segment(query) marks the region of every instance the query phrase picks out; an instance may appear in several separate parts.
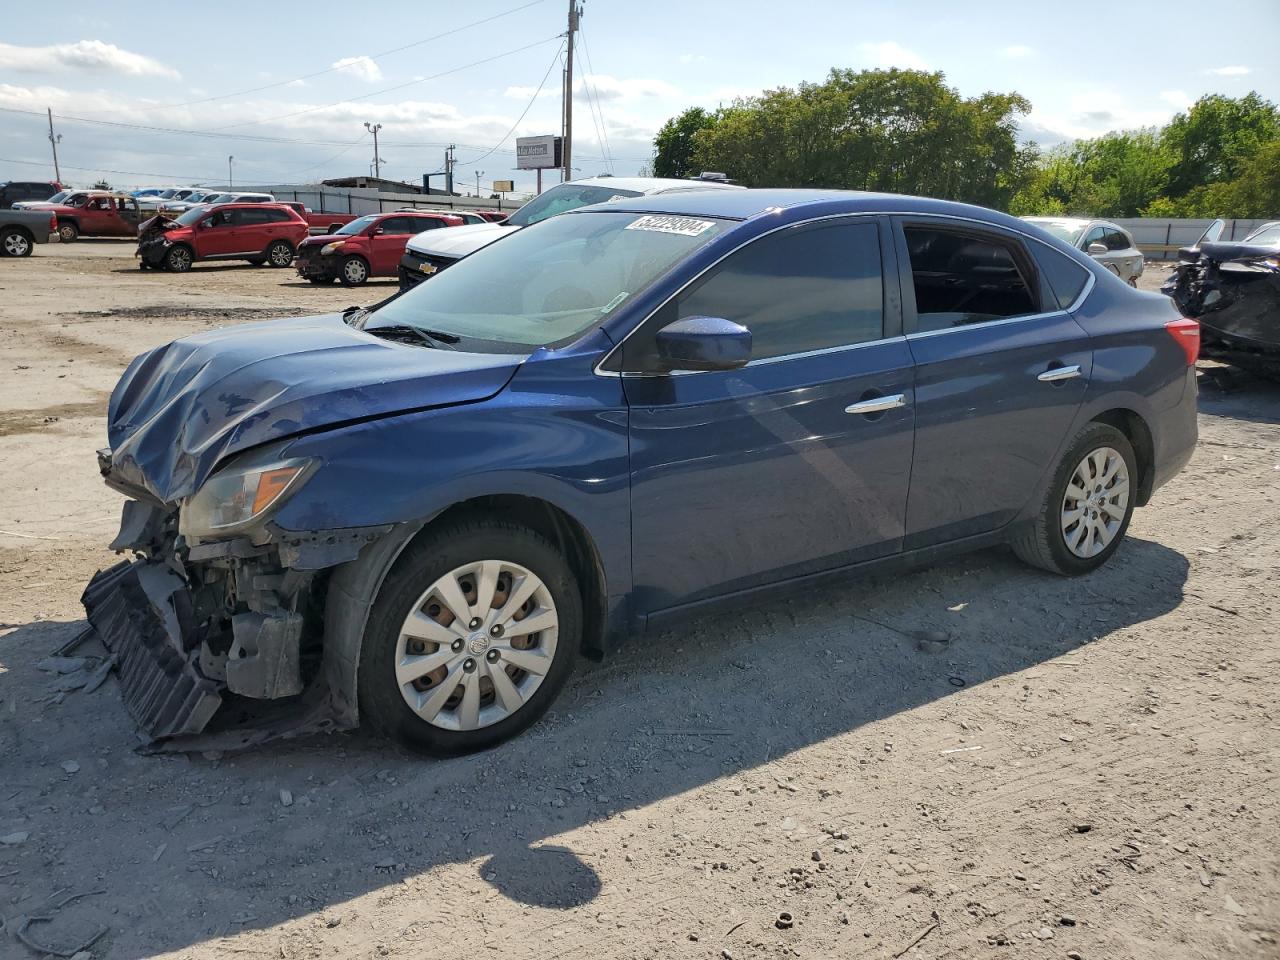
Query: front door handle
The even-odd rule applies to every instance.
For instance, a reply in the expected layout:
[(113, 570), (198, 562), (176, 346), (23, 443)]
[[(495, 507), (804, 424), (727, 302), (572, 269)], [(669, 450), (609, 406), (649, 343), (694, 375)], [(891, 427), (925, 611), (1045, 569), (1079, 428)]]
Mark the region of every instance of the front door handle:
[(905, 395), (897, 394), (877, 397), (861, 401), (850, 405), (845, 408), (845, 414), (860, 414), (865, 415), (878, 413), (901, 407), (906, 405)]
[(1078, 365), (1061, 366), (1048, 369), (1038, 375), (1037, 379), (1042, 382), (1053, 382), (1062, 381), (1079, 377), (1082, 375), (1081, 367)]

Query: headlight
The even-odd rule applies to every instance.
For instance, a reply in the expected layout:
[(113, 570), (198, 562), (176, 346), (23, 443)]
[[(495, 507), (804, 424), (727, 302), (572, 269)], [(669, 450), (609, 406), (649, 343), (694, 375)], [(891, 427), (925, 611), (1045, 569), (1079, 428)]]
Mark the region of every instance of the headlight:
[(322, 255), (328, 255), (332, 254), (343, 247), (346, 241), (336, 241), (324, 245), (320, 251)]
[(281, 504), (301, 486), (316, 464), (312, 459), (279, 459), (279, 447), (230, 463), (209, 478), (200, 489), (185, 502), (180, 510), (179, 531), (186, 537), (215, 537), (237, 532), (260, 520), (270, 511)]

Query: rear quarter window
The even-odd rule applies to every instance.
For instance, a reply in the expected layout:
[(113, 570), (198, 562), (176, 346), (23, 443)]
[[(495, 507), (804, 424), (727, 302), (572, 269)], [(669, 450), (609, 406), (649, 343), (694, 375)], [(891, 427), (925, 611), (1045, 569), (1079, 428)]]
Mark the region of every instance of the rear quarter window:
[(1039, 268), (1057, 302), (1057, 308), (1066, 310), (1077, 300), (1088, 281), (1090, 274), (1087, 269), (1073, 260), (1048, 246), (1038, 243), (1031, 243), (1031, 247)]

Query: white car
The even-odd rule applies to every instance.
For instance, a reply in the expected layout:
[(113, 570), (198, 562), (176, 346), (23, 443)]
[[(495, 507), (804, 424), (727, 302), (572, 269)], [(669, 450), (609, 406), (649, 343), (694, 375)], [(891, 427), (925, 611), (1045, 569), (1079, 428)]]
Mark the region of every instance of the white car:
[(708, 179), (688, 179), (594, 177), (560, 184), (549, 189), (512, 214), (503, 222), (468, 225), (420, 233), (408, 242), (398, 270), (400, 290), (407, 290), (465, 256), (522, 227), (583, 206), (639, 196), (711, 189), (744, 189), (739, 186)]
[(1078, 218), (1022, 217), (1024, 221), (1034, 224), (1087, 254), (1130, 285), (1136, 287), (1138, 278), (1143, 274), (1144, 257), (1126, 230), (1109, 221)]

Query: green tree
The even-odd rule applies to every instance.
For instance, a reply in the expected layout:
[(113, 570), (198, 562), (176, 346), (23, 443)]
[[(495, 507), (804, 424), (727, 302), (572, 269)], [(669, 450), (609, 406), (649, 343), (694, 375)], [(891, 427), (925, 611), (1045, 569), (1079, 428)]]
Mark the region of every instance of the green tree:
[(685, 178), (697, 174), (691, 165), (694, 134), (715, 122), (713, 115), (701, 108), (694, 107), (667, 121), (655, 138), (655, 153), (652, 165), (652, 175), (658, 177)]
[[(1017, 93), (988, 93), (967, 100), (945, 83), (944, 74), (898, 69), (859, 71), (836, 69), (821, 83), (771, 89), (722, 109), (692, 135), (691, 169), (721, 169), (748, 186), (826, 187), (917, 193), (1004, 207), (1033, 167), (1037, 150), (1017, 142), (1017, 120), (1031, 106)], [(673, 128), (680, 117), (663, 128)]]
[(1280, 139), (1280, 113), (1275, 104), (1262, 98), (1254, 91), (1241, 98), (1212, 95), (1201, 97), (1187, 112), (1176, 115), (1164, 130), (1161, 138), (1174, 157), (1168, 187), (1168, 195), (1177, 198), (1188, 194), (1197, 188), (1236, 179), (1264, 144)]

